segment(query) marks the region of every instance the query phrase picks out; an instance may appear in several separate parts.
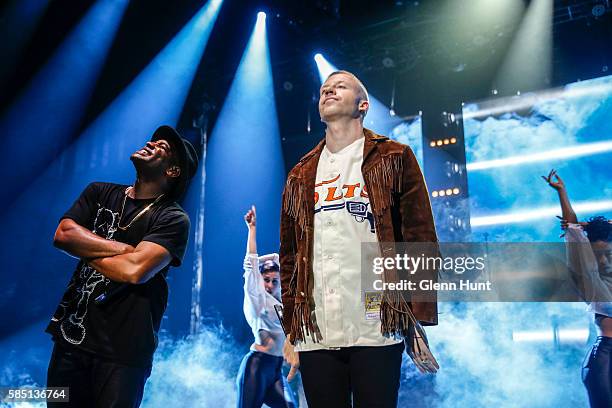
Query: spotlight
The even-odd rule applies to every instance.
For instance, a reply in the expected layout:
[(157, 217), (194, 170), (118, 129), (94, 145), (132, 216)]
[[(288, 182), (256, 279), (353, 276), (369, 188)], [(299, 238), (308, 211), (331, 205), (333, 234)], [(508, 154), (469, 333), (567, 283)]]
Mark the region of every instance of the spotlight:
[(314, 60), (317, 62), (321, 62), (323, 61), (323, 57), (321, 53), (316, 53), (314, 56)]
[(430, 141), (429, 145), (433, 148), (438, 146), (448, 145), (457, 143), (457, 139), (456, 137), (452, 137), (450, 138), (435, 140)]
[(393, 59), (389, 57), (385, 57), (384, 59), (383, 57), (382, 63), (385, 68), (391, 68), (395, 67), (395, 63)]
[(390, 116), (395, 116), (396, 114), (394, 110), (395, 109), (390, 109), (389, 112)]
[(443, 112), (442, 115), (442, 124), (446, 127), (447, 127), (454, 124), (456, 121), (456, 117), (454, 113), (450, 112)]
[(260, 20), (265, 20), (266, 18), (266, 13), (264, 12), (258, 12), (257, 15), (257, 19)]
[(445, 172), (448, 178), (450, 178), (459, 173), (460, 168), (459, 164), (453, 161), (446, 161), (444, 165)]
[(460, 194), (460, 190), (457, 186), (453, 188), (443, 189), (431, 192), (431, 196), (434, 198), (439, 197), (443, 197), (455, 195), (459, 195)]
[(593, 16), (597, 18), (598, 17), (600, 17), (605, 13), (606, 9), (604, 4), (598, 3), (600, 4), (596, 4), (593, 6), (591, 11)]

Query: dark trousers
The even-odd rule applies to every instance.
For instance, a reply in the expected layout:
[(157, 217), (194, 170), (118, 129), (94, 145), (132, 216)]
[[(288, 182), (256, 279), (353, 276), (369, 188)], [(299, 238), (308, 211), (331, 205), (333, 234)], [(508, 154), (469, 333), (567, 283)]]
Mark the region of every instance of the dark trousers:
[(66, 408), (71, 407), (98, 407), (102, 408), (139, 407), (142, 400), (144, 385), (151, 372), (151, 368), (132, 367), (99, 358), (92, 354), (81, 351), (75, 348), (55, 344), (47, 372), (47, 387), (69, 387), (69, 402), (46, 403), (48, 407)]
[(299, 352), (300, 368), (305, 395), (309, 408), (343, 408), (352, 406), (358, 408), (395, 408), (397, 404), (404, 342), (395, 345), (372, 347), (349, 347), (336, 350), (320, 350)]
[(250, 351), (242, 360), (237, 378), (238, 394), (237, 408), (261, 408), (264, 403), (271, 408), (291, 408), (296, 406), (291, 400), (291, 392), (287, 383), (281, 372), (283, 358), (266, 354), (258, 351)]
[(583, 365), (582, 374), (582, 379), (588, 393), (591, 408), (607, 408), (612, 407), (612, 337), (607, 337), (599, 336), (586, 357)]

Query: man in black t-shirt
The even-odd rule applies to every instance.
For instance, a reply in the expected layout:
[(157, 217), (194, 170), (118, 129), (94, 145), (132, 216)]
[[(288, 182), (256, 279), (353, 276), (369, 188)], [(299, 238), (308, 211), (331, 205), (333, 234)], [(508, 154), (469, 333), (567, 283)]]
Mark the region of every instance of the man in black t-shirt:
[(197, 168), (198, 160), (194, 147), (169, 126), (160, 126), (146, 145), (131, 156), (137, 175), (133, 186), (97, 182), (89, 184), (72, 206), (61, 219), (54, 238), (55, 246), (80, 260), (64, 295), (46, 331), (51, 334), (55, 343), (48, 370), (47, 387), (69, 387), (69, 403), (56, 403), (61, 407), (138, 407), (142, 399), (144, 385), (150, 373), (161, 320), (166, 307), (168, 291), (166, 277), (169, 267), (180, 265), (186, 248), (189, 232), (189, 217), (175, 201), (183, 195)]

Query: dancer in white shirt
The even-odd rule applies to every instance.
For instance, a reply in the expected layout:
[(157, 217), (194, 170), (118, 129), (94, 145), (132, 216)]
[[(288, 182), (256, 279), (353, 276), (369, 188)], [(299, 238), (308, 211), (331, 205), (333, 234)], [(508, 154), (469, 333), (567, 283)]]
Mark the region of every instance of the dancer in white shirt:
[(258, 257), (256, 239), (256, 210), (254, 206), (243, 216), (248, 229), (247, 249), (244, 264), (244, 315), (253, 332), (254, 342), (242, 361), (237, 379), (238, 391), (238, 408), (260, 408), (264, 403), (272, 408), (281, 407), (296, 407), (292, 393), (281, 372), (283, 362), (282, 351), (285, 339), (281, 324), (274, 308), (281, 305), (280, 296), (279, 256), (275, 253)]

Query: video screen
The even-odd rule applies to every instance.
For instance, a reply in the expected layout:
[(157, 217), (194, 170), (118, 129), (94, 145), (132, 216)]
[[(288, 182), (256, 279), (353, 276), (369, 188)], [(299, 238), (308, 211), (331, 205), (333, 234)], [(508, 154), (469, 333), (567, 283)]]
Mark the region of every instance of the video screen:
[(557, 193), (542, 178), (554, 168), (565, 183), (572, 205), (580, 221), (596, 215), (609, 215), (612, 208), (612, 186), (609, 182), (610, 166), (612, 159), (612, 76), (568, 84), (563, 88), (505, 98), (497, 98), (464, 105), (463, 114), (473, 241), (503, 241), (507, 242), (558, 241), (561, 233), (559, 221), (555, 216), (561, 214)]

